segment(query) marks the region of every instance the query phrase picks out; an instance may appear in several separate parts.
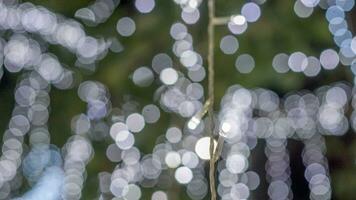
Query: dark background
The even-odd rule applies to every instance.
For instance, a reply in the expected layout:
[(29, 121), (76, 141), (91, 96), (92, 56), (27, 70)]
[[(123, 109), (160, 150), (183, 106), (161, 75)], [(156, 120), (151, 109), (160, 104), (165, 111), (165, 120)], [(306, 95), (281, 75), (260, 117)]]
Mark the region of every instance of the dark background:
[[(317, 7), (311, 17), (304, 19), (297, 17), (293, 10), (294, 1), (285, 1), (269, 0), (261, 6), (262, 12), (261, 18), (255, 23), (250, 24), (246, 32), (238, 37), (240, 47), (234, 55), (224, 55), (218, 47), (221, 38), (230, 33), (226, 26), (216, 27), (216, 61), (215, 65), (216, 73), (216, 101), (215, 110), (219, 109), (219, 101), (229, 86), (237, 83), (249, 88), (258, 87), (270, 88), (282, 96), (288, 92), (304, 89), (312, 90), (320, 86), (343, 80), (351, 83), (353, 78), (349, 67), (341, 66), (331, 71), (323, 71), (316, 77), (307, 79), (304, 75), (291, 72), (284, 74), (277, 74), (272, 67), (272, 59), (275, 54), (283, 52), (289, 54), (295, 51), (301, 51), (308, 55), (312, 55), (318, 57), (323, 49), (330, 48), (337, 49), (328, 30), (328, 24), (324, 16), (325, 11)], [(154, 84), (148, 88), (140, 88), (134, 85), (130, 77), (135, 69), (141, 66), (150, 66), (153, 56), (159, 53), (167, 53), (172, 56), (171, 50), (173, 42), (169, 34), (169, 30), (172, 23), (181, 21), (180, 16), (181, 9), (171, 0), (156, 0), (156, 6), (150, 14), (141, 14), (135, 9), (133, 0), (122, 0), (115, 12), (106, 22), (95, 27), (85, 27), (87, 34), (98, 37), (117, 37), (126, 49), (120, 53), (110, 53), (97, 64), (97, 70), (93, 72), (78, 69), (74, 67), (75, 56), (59, 46), (50, 46), (49, 50), (57, 55), (60, 61), (68, 65), (76, 74), (77, 80), (98, 80), (107, 86), (111, 94), (111, 101), (114, 107), (121, 107), (124, 102), (124, 97), (129, 95), (142, 105), (153, 102), (153, 93), (159, 84)], [(355, 133), (351, 131), (344, 136), (340, 137), (327, 136), (326, 141), (333, 193), (333, 199), (356, 199), (356, 169), (355, 165), (356, 149)], [(60, 90), (53, 88), (51, 92), (51, 111), (49, 123), (51, 142), (61, 147), (71, 135), (70, 123), (72, 117), (80, 113), (85, 112), (86, 106), (78, 97), (76, 88), (69, 90)], [(97, 174), (102, 171), (111, 172), (116, 164), (110, 162), (105, 155), (106, 146), (113, 141), (104, 142), (94, 142), (95, 156), (87, 167), (88, 177), (83, 192), (83, 199), (95, 199), (98, 195), (98, 183)], [(288, 147), (290, 154), (292, 177), (292, 188), (295, 199), (308, 199), (309, 195), (308, 185), (304, 177), (304, 167), (301, 159), (302, 143), (298, 141), (288, 140)], [(137, 136), (136, 144), (144, 154), (151, 152), (157, 137), (163, 134), (168, 126), (182, 123), (177, 116), (162, 113), (161, 118), (158, 123), (146, 126), (142, 133)], [(18, 74), (5, 73), (0, 83), (0, 131), (5, 132), (14, 104), (14, 97), (13, 93)], [(70, 18), (74, 17), (75, 11), (93, 2), (85, 0), (34, 0), (30, 2), (38, 5), (42, 5), (51, 10)], [(267, 199), (264, 165), (266, 158), (263, 151), (265, 142), (260, 140), (258, 146), (254, 149), (250, 158), (252, 168), (258, 172), (261, 178), (261, 184), (258, 189), (252, 192), (251, 199)], [(201, 17), (197, 24), (188, 26), (190, 32), (193, 36), (196, 50), (205, 56), (207, 52), (207, 7), (204, 1), (200, 7)], [(236, 71), (234, 64), (238, 54), (247, 53), (254, 57), (256, 65), (251, 74), (242, 74)], [(227, 16), (239, 13), (243, 1), (217, 0), (216, 16)], [(133, 36), (126, 38), (121, 37), (116, 31), (116, 24), (118, 19), (125, 16), (132, 17), (136, 23), (136, 31)], [(168, 192), (170, 199), (175, 200), (189, 199), (184, 192), (186, 188), (176, 185), (173, 190)], [(142, 199), (150, 199), (153, 190), (145, 190)], [(348, 15), (350, 26), (355, 18), (356, 14)], [(206, 79), (202, 84), (207, 85)]]

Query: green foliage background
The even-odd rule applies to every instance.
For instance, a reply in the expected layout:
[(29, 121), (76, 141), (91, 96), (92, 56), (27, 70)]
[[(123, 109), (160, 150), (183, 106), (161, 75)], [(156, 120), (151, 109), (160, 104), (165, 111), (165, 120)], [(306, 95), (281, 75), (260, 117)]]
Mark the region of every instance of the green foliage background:
[[(230, 33), (225, 26), (217, 27), (216, 46), (216, 103), (220, 100), (229, 86), (233, 84), (240, 84), (248, 88), (259, 87), (270, 88), (282, 96), (288, 92), (304, 89), (312, 90), (319, 86), (342, 80), (352, 82), (352, 76), (348, 67), (342, 66), (332, 71), (322, 71), (317, 77), (310, 79), (296, 73), (279, 74), (274, 71), (271, 64), (273, 57), (276, 53), (284, 52), (289, 54), (295, 51), (302, 51), (308, 55), (319, 56), (321, 51), (326, 48), (336, 48), (333, 42), (323, 10), (317, 8), (309, 19), (301, 19), (296, 16), (293, 10), (294, 1), (285, 1), (269, 0), (261, 6), (263, 15), (256, 23), (250, 24), (246, 32), (238, 37), (240, 49), (233, 55), (224, 55), (218, 47), (219, 42), (222, 37)], [(111, 94), (111, 100), (114, 107), (121, 107), (125, 96), (130, 95), (139, 102), (141, 106), (153, 101), (153, 93), (159, 84), (154, 84), (148, 88), (138, 88), (132, 82), (130, 77), (134, 70), (141, 66), (150, 66), (153, 56), (159, 53), (167, 53), (173, 57), (172, 50), (173, 41), (169, 34), (170, 25), (175, 22), (181, 21), (180, 16), (181, 9), (171, 0), (156, 0), (156, 6), (152, 13), (146, 14), (141, 14), (134, 8), (134, 0), (123, 0), (108, 21), (96, 27), (84, 27), (89, 35), (100, 37), (115, 37), (119, 39), (126, 49), (119, 54), (111, 53), (97, 64), (97, 69), (95, 73), (78, 69), (74, 66), (75, 56), (58, 46), (50, 46), (49, 50), (57, 55), (61, 61), (76, 72), (77, 83), (84, 80), (98, 80), (107, 86)], [(356, 193), (356, 169), (355, 165), (356, 151), (355, 133), (350, 132), (342, 137), (327, 137), (326, 142), (333, 189), (333, 199), (355, 199)], [(53, 88), (51, 92), (51, 111), (49, 125), (51, 136), (51, 142), (61, 147), (71, 134), (70, 123), (73, 116), (85, 111), (85, 105), (77, 96), (76, 89), (63, 91)], [(115, 165), (108, 160), (105, 155), (105, 148), (111, 141), (104, 142), (94, 142), (95, 155), (87, 168), (88, 176), (82, 199), (98, 199), (98, 183), (97, 174), (102, 171), (111, 172)], [(291, 154), (292, 186), (295, 199), (308, 199), (308, 186), (303, 177), (304, 170), (301, 159), (302, 143), (295, 141), (290, 141), (288, 145)], [(143, 153), (151, 152), (157, 137), (165, 133), (168, 126), (175, 125), (182, 125), (182, 121), (176, 116), (163, 114), (159, 122), (153, 125), (147, 125), (142, 133), (137, 136), (137, 145)], [(5, 131), (14, 103), (14, 97), (13, 93), (16, 82), (17, 75), (6, 73), (0, 83), (0, 132)], [(67, 17), (73, 17), (76, 10), (93, 2), (86, 0), (31, 0), (35, 4), (44, 6)], [(207, 7), (204, 2), (200, 8), (201, 17), (198, 23), (189, 27), (189, 32), (193, 35), (195, 49), (203, 55), (207, 54)], [(252, 193), (251, 199), (267, 199), (264, 165), (266, 159), (263, 153), (264, 142), (259, 140), (259, 144), (252, 154), (251, 161), (253, 167), (260, 175), (262, 179), (260, 188)], [(252, 74), (241, 74), (236, 71), (234, 64), (238, 54), (249, 53), (255, 58), (256, 66)], [(121, 37), (116, 31), (116, 23), (118, 19), (125, 16), (130, 16), (135, 20), (137, 29), (134, 35), (128, 38)], [(227, 16), (239, 13), (241, 6), (245, 1), (217, 0), (216, 16)], [(185, 194), (185, 188), (176, 184), (169, 192), (170, 199), (175, 200), (189, 199)], [(153, 190), (145, 190), (142, 199), (150, 199)], [(179, 61), (175, 60), (176, 66), (184, 71), (183, 67), (178, 65)], [(219, 103), (214, 107), (219, 110)]]

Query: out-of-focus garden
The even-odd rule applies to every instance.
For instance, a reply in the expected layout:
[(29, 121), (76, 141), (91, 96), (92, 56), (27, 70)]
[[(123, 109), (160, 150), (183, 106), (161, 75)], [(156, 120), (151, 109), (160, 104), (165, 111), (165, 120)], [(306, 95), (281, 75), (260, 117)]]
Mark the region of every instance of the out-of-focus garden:
[[(205, 77), (202, 81), (193, 81), (203, 86), (205, 98), (199, 99), (203, 105), (207, 94), (208, 74), (206, 60), (208, 49), (208, 9), (206, 1), (199, 1), (199, 15), (196, 23), (186, 23), (182, 17), (182, 6), (177, 4), (178, 0), (155, 0), (153, 10), (146, 13), (140, 12), (135, 3), (142, 0), (121, 0), (113, 9), (113, 13), (101, 23), (95, 24), (81, 17), (89, 17), (83, 12), (85, 16), (78, 14), (78, 10), (92, 5), (95, 1), (79, 0), (72, 1), (54, 0), (21, 1), (21, 3), (29, 2), (37, 6), (42, 6), (67, 18), (72, 18), (80, 22), (87, 35), (111, 41), (110, 48), (103, 58), (82, 67), (78, 62), (76, 55), (70, 52), (63, 46), (56, 44), (48, 44), (36, 33), (25, 33), (36, 40), (50, 52), (55, 55), (62, 65), (74, 72), (71, 89), (60, 89), (52, 86), (49, 94), (50, 100), (48, 124), (50, 143), (56, 145), (60, 149), (65, 146), (67, 139), (76, 134), (73, 127), (76, 122), (72, 119), (79, 114), (87, 112), (88, 106), (78, 95), (78, 86), (86, 80), (100, 81), (107, 89), (110, 102), (105, 122), (90, 127), (92, 145), (94, 152), (87, 166), (83, 176), (85, 180), (80, 199), (98, 199), (102, 193), (98, 178), (101, 172), (113, 172), (120, 161), (114, 162), (108, 158), (108, 146), (116, 142), (110, 137), (110, 126), (132, 113), (140, 113), (145, 105), (152, 104), (158, 106), (162, 103), (160, 87), (165, 80), (157, 74), (149, 86), (142, 87), (136, 82), (134, 73), (142, 66), (155, 71), (153, 66), (157, 64), (157, 55), (169, 55), (172, 59), (172, 67), (184, 74), (189, 74), (183, 61), (176, 57), (175, 52), (180, 47), (174, 46), (176, 41), (172, 36), (172, 24), (183, 23), (191, 35), (191, 41), (195, 51), (201, 55), (206, 74), (196, 74)], [(318, 6), (314, 7), (310, 16), (302, 12), (309, 12), (295, 7), (295, 1), (258, 0), (246, 1), (216, 0), (216, 17), (222, 17), (240, 14), (242, 6), (249, 2), (257, 2), (262, 12), (257, 22), (248, 23), (248, 28), (241, 34), (233, 34), (226, 25), (215, 26), (215, 102), (214, 109), (217, 115), (222, 107), (220, 103), (230, 86), (237, 84), (247, 89), (266, 88), (275, 92), (281, 98), (298, 91), (313, 91), (322, 86), (342, 82), (351, 88), (347, 98), (352, 98), (353, 74), (350, 66), (345, 66), (340, 62), (336, 68), (330, 70), (322, 68), (314, 75), (308, 76), (301, 72), (297, 72), (292, 69), (279, 69), (273, 64), (275, 56), (282, 53), (289, 55), (301, 51), (305, 55), (319, 58), (322, 51), (332, 49), (339, 53), (339, 47), (335, 43), (326, 14), (326, 10)], [(353, 199), (356, 195), (356, 144), (355, 135), (351, 122), (347, 126), (351, 128), (340, 136), (331, 135), (325, 136), (326, 156), (330, 176), (331, 198), (340, 200)], [(156, 146), (166, 140), (167, 128), (178, 127), (187, 135), (186, 122), (190, 107), (184, 107), (188, 110), (174, 112), (165, 106), (161, 111), (156, 123), (147, 123), (139, 133), (134, 133), (135, 141), (134, 146), (138, 148), (141, 155), (150, 154)], [(303, 162), (304, 143), (297, 139), (287, 139), (287, 147), (290, 179), (289, 186), (294, 199), (309, 199), (311, 187), (305, 177), (306, 167)], [(267, 174), (267, 159), (266, 140), (260, 138), (251, 150), (248, 170), (252, 170), (259, 175), (259, 183), (257, 188), (250, 191), (249, 199), (269, 199), (272, 192), (268, 189), (271, 179)], [(8, 129), (15, 104), (14, 92), (24, 71), (10, 73), (3, 66), (4, 72), (0, 84), (0, 136)], [(153, 183), (144, 183), (147, 187), (140, 187), (142, 191), (141, 199), (151, 199), (154, 191), (164, 191), (170, 200), (195, 199), (187, 191), (186, 184), (180, 184), (175, 179), (175, 168), (166, 169), (165, 176)], [(134, 21), (135, 27), (129, 38), (118, 32), (118, 21), (127, 17)], [(253, 69), (245, 71), (236, 65), (239, 56), (244, 54), (252, 56), (254, 61)], [(232, 50), (237, 46), (229, 46), (229, 41), (225, 50), (221, 40), (228, 35), (238, 39), (237, 50)], [(345, 18), (351, 31), (356, 20), (353, 10), (347, 12)], [(12, 32), (25, 35), (24, 31), (0, 30), (1, 38), (8, 41)], [(17, 195), (31, 189), (24, 177), (22, 185)], [(29, 138), (24, 136), (24, 152), (30, 152)], [(346, 117), (351, 118), (352, 109), (351, 104), (344, 108)], [(206, 181), (208, 179), (208, 161), (203, 166)], [(208, 190), (204, 198), (196, 197), (196, 199), (211, 199)], [(217, 191), (224, 194), (225, 186), (219, 186)], [(318, 3), (325, 5), (334, 1), (325, 1)], [(207, 136), (208, 132), (204, 131), (200, 134)], [(105, 13), (107, 8), (103, 7), (101, 11)], [(217, 182), (223, 180), (217, 175)]]

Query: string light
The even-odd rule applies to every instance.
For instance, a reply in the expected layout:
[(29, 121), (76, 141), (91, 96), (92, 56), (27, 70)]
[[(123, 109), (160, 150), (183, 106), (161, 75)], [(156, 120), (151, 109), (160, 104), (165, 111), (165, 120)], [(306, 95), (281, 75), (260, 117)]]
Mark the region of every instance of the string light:
[[(156, 93), (157, 105), (149, 104), (141, 108), (134, 100), (126, 100), (117, 114), (110, 101), (110, 93), (103, 83), (95, 81), (81, 81), (77, 91), (78, 96), (87, 106), (86, 112), (76, 115), (71, 122), (72, 136), (68, 139), (61, 152), (51, 144), (47, 123), (49, 116), (50, 89), (52, 85), (60, 89), (71, 89), (74, 83), (73, 72), (65, 67), (56, 56), (43, 49), (34, 36), (23, 34), (27, 32), (38, 35), (50, 44), (61, 45), (76, 56), (78, 66), (90, 69), (95, 62), (105, 57), (108, 49), (118, 53), (125, 49), (117, 39), (97, 39), (86, 34), (79, 23), (32, 4), (0, 3), (0, 29), (14, 31), (10, 39), (0, 41), (2, 61), (6, 70), (11, 73), (22, 72), (14, 93), (16, 104), (3, 139), (3, 153), (0, 159), (0, 188), (5, 199), (14, 196), (22, 185), (9, 183), (22, 175), (35, 186), (20, 199), (39, 199), (39, 194), (44, 195), (51, 193), (46, 199), (81, 199), (86, 175), (86, 166), (95, 154), (91, 141), (111, 140), (106, 150), (107, 159), (117, 164), (112, 173), (104, 172), (99, 173), (100, 198), (113, 197), (129, 199), (141, 199), (143, 187), (154, 187), (171, 183), (166, 179), (168, 170), (174, 171), (174, 180), (187, 187), (187, 195), (193, 199), (202, 199), (208, 194), (208, 183), (205, 177), (204, 162), (213, 158), (209, 151), (210, 139), (204, 135), (205, 116), (212, 100), (204, 100), (204, 87), (200, 84), (206, 75), (202, 56), (194, 48), (193, 38), (185, 24), (195, 24), (199, 21), (201, 0), (174, 0), (181, 8), (182, 21), (172, 25), (169, 33), (174, 41), (172, 52), (186, 72), (175, 66), (174, 59), (166, 53), (160, 53), (154, 56), (150, 67), (140, 67), (133, 72), (132, 81), (136, 86), (145, 87), (152, 85), (155, 79), (161, 80)], [(346, 108), (355, 98), (350, 85), (341, 82), (319, 88), (314, 92), (293, 93), (281, 98), (273, 91), (261, 88), (248, 89), (238, 85), (231, 86), (222, 98), (220, 110), (216, 120), (219, 136), (218, 141), (213, 140), (218, 162), (218, 194), (223, 199), (239, 198), (247, 199), (260, 183), (260, 177), (256, 172), (250, 171), (249, 158), (259, 139), (266, 139), (268, 196), (272, 199), (292, 198), (289, 155), (286, 147), (288, 138), (301, 140), (304, 144), (302, 159), (306, 168), (305, 176), (310, 188), (310, 198), (331, 199), (330, 175), (325, 155), (324, 135), (340, 136), (346, 133), (350, 122), (355, 129), (355, 113), (348, 122)], [(280, 53), (273, 57), (272, 66), (279, 73), (302, 73), (309, 77), (317, 76), (321, 70), (333, 70), (341, 64), (350, 66), (354, 74), (356, 43), (345, 20), (345, 13), (355, 7), (352, 0), (336, 1), (335, 5), (324, 5), (316, 0), (297, 0), (293, 8), (297, 16), (303, 18), (310, 17), (318, 5), (327, 11), (325, 16), (335, 43), (340, 48), (338, 52), (331, 48), (323, 50), (319, 55), (309, 56), (302, 52)], [(261, 16), (261, 5), (264, 1), (258, 3), (249, 2), (242, 5), (241, 14), (214, 19), (214, 25), (225, 25), (233, 35), (224, 36), (219, 44), (223, 54), (234, 55), (239, 48), (238, 37), (246, 32), (250, 23), (256, 22)], [(186, 127), (171, 127), (166, 130), (165, 136), (158, 138), (151, 153), (145, 155), (135, 146), (137, 135), (144, 131), (147, 125), (156, 123), (160, 120), (161, 112), (174, 113), (186, 119)], [(118, 1), (98, 1), (77, 11), (75, 16), (91, 27), (105, 22), (118, 6)], [(123, 17), (118, 20), (116, 30), (122, 37), (130, 37), (136, 32), (136, 24), (133, 18)], [(241, 73), (250, 73), (256, 67), (254, 58), (248, 54), (239, 54), (234, 67)], [(156, 5), (154, 0), (145, 1), (135, 0), (135, 8), (143, 14), (152, 12)], [(152, 200), (168, 199), (167, 193), (160, 190), (152, 194)], [(29, 134), (30, 152), (24, 157), (24, 138)]]

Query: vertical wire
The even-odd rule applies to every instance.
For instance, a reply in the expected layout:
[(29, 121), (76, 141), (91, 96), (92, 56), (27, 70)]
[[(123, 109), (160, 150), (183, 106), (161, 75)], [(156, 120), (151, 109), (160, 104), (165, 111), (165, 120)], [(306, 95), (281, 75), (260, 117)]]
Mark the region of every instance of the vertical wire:
[(209, 149), (210, 153), (209, 172), (209, 181), (211, 196), (211, 200), (216, 200), (217, 194), (216, 195), (215, 178), (215, 170), (214, 147), (214, 118), (213, 114), (214, 102), (214, 66), (214, 25), (215, 1), (213, 0), (208, 0), (208, 11), (209, 15), (208, 32), (208, 94), (210, 103), (208, 111), (209, 122), (210, 126), (210, 145)]

